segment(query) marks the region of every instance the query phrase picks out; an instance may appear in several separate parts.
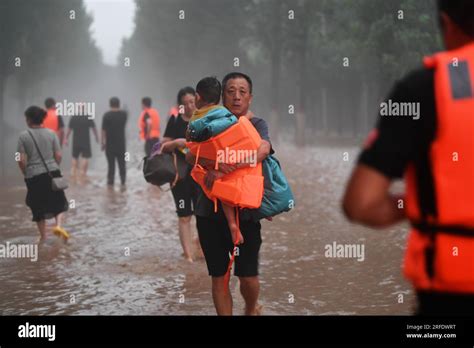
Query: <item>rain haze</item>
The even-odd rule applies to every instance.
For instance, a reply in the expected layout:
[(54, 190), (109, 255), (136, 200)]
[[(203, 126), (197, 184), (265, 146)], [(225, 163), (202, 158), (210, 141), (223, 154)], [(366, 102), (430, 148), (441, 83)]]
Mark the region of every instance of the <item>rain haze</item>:
[[(104, 63), (110, 65), (116, 65), (121, 48), (122, 40), (128, 38), (132, 35), (134, 28), (134, 17), (136, 6), (134, 0), (84, 0), (85, 7), (92, 16), (93, 20), (91, 27), (91, 34), (97, 45), (101, 51), (104, 59)], [(113, 7), (113, 11), (109, 10)]]
[[(262, 243), (259, 256), (260, 301), (265, 315), (411, 315), (417, 295), (401, 271), (410, 225), (406, 222), (378, 231), (348, 222), (341, 207), (344, 191), (366, 139), (379, 121), (379, 107), (401, 77), (422, 66), (423, 58), (443, 49), (434, 0), (334, 0), (330, 1), (252, 0), (46, 0), (40, 1), (2, 0), (1, 22), (5, 24), (1, 34), (0, 108), (1, 116), (1, 173), (4, 184), (0, 189), (0, 244), (40, 244), (37, 262), (18, 258), (5, 258), (0, 269), (0, 314), (8, 315), (215, 315), (206, 261), (201, 253), (194, 211), (181, 213), (176, 191), (161, 190), (144, 179), (143, 162), (162, 141), (174, 140), (171, 155), (186, 161), (186, 128), (198, 99), (189, 90), (178, 100), (178, 91), (187, 86), (194, 88), (203, 77), (214, 76), (221, 82), (227, 73), (240, 72), (250, 76), (253, 82), (251, 106), (242, 116), (264, 120), (269, 132), (259, 132), (259, 144), (271, 144), (296, 203), (285, 212), (261, 221)], [(48, 97), (65, 106), (86, 103), (94, 112), (79, 142), (78, 114), (63, 112), (63, 128), (53, 121), (62, 156), (60, 171), (70, 184), (65, 193), (68, 209), (61, 226), (71, 235), (67, 244), (52, 233), (57, 223), (53, 218), (46, 221), (47, 239), (43, 241), (25, 200), (28, 190), (19, 166), (25, 146), (32, 151), (24, 110), (32, 106), (43, 108)], [(232, 275), (230, 284), (236, 314), (244, 314), (245, 302), (239, 291), (239, 278)], [(112, 134), (109, 115), (114, 115), (125, 131)], [(393, 194), (404, 192), (404, 183), (398, 181), (392, 188)], [(72, 293), (80, 300), (73, 304), (64, 301)], [(116, 96), (121, 104), (115, 108), (109, 101)], [(362, 254), (353, 255), (344, 253), (352, 247)], [(76, 9), (75, 19), (70, 18), (70, 9)], [(178, 300), (183, 293), (186, 298), (184, 305)], [(173, 172), (172, 179), (184, 180)], [(232, 78), (247, 85), (244, 78)], [(146, 104), (150, 97), (151, 109)]]

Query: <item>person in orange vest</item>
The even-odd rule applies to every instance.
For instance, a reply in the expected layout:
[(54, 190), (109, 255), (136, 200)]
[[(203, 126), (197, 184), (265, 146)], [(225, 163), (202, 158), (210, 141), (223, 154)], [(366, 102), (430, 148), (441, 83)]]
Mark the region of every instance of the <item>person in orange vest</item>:
[(144, 97), (142, 100), (142, 108), (143, 110), (139, 118), (138, 124), (140, 133), (140, 139), (145, 141), (145, 150), (146, 156), (149, 156), (154, 145), (159, 141), (160, 133), (160, 118), (159, 114), (157, 110), (151, 107), (153, 101), (148, 97)]
[(57, 115), (56, 108), (56, 101), (52, 98), (47, 98), (45, 101), (45, 105), (47, 113), (42, 126), (50, 129), (54, 131), (57, 135), (59, 139), (61, 146), (62, 146), (64, 139), (64, 122), (62, 116)]
[[(371, 133), (348, 184), (343, 202), (344, 212), (351, 221), (375, 228), (383, 228), (407, 219), (411, 225), (404, 262), (404, 274), (411, 282), (416, 291), (418, 303), (417, 313), (421, 315), (472, 315), (474, 304), (474, 145), (472, 137), (474, 133), (474, 0), (439, 0), (438, 4), (443, 34), (447, 50), (425, 60), (425, 67), (410, 74), (395, 86), (387, 102), (381, 105), (381, 116), (376, 130)], [(404, 195), (393, 195), (389, 191), (392, 180), (405, 177), (406, 191)], [(402, 103), (411, 105), (402, 116), (400, 112), (390, 114), (388, 106), (395, 106)]]
[(179, 110), (179, 106), (178, 105), (174, 105), (176, 106), (171, 107), (168, 112), (169, 117), (172, 118), (170, 117), (174, 117), (176, 118), (180, 114)]

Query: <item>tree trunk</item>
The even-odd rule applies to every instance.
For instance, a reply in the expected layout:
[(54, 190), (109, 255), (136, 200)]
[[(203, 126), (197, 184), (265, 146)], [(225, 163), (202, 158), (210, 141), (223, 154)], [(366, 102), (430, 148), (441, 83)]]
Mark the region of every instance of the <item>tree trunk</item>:
[(299, 104), (297, 109), (296, 118), (296, 128), (295, 137), (296, 135), (295, 144), (298, 146), (302, 147), (306, 145), (305, 139), (306, 117), (306, 103), (307, 67), (307, 42), (308, 32), (306, 23), (303, 23), (302, 28), (302, 34), (300, 43), (299, 56), (299, 100)]
[(281, 46), (282, 38), (281, 39), (282, 31), (281, 12), (282, 6), (279, 2), (274, 8), (273, 28), (271, 38), (271, 66), (270, 91), (271, 95), (269, 99), (271, 103), (270, 108), (270, 128), (271, 136), (274, 142), (278, 142), (279, 136), (279, 111), (281, 106), (280, 103), (280, 86), (281, 66), (282, 44)]
[(4, 95), (6, 79), (5, 62), (3, 58), (0, 61), (0, 155), (1, 177), (5, 179), (6, 171), (5, 161), (6, 139), (6, 127), (4, 107)]
[(369, 127), (369, 102), (369, 86), (366, 80), (364, 80), (362, 85), (362, 89), (361, 91), (362, 95), (361, 102), (361, 128), (359, 131), (359, 135), (366, 136), (364, 135), (368, 133)]
[(321, 125), (322, 131), (324, 135), (327, 135), (328, 127), (328, 97), (327, 88), (322, 87), (321, 92), (321, 110), (322, 120)]

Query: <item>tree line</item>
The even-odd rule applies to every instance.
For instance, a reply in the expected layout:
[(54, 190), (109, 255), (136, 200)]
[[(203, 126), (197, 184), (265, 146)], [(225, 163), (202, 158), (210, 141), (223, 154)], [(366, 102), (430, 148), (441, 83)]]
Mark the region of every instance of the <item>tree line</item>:
[[(18, 121), (27, 106), (34, 102), (40, 104), (46, 96), (65, 97), (67, 93), (73, 94), (93, 84), (93, 77), (102, 65), (100, 52), (91, 38), (90, 29), (92, 18), (87, 14), (82, 0), (39, 0), (35, 1), (19, 0), (1, 0), (0, 5), (0, 134), (1, 149), (0, 154), (3, 158), (12, 152), (16, 144), (13, 140), (17, 133), (15, 125), (24, 124), (24, 120)], [(2, 157), (2, 169), (4, 163)]]
[(396, 79), (421, 64), (423, 56), (433, 53), (441, 48), (435, 4), (434, 0), (398, 0), (390, 1), (368, 0), (199, 0), (137, 0), (136, 29), (133, 35), (123, 43), (121, 58), (130, 62), (127, 78), (145, 91), (151, 87), (165, 100), (172, 100), (178, 89), (186, 85), (194, 85), (202, 76), (213, 75), (222, 78), (225, 73), (236, 70), (248, 73), (255, 82), (254, 109), (271, 124), (272, 137), (284, 137), (291, 133), (289, 140), (303, 146), (314, 134), (331, 135), (362, 136), (373, 126), (378, 105)]

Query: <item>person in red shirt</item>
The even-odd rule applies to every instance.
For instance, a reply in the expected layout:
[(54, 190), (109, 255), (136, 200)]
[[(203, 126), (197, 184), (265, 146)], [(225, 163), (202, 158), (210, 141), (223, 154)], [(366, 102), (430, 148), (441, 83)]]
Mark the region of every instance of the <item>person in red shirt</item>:
[(57, 115), (56, 108), (56, 103), (54, 99), (50, 97), (45, 100), (45, 105), (47, 113), (42, 125), (43, 127), (48, 128), (54, 131), (57, 135), (59, 139), (61, 145), (63, 144), (64, 136), (64, 124), (62, 116)]
[(157, 110), (151, 107), (152, 101), (150, 97), (146, 97), (142, 99), (142, 108), (143, 110), (139, 118), (138, 124), (140, 133), (140, 139), (145, 141), (145, 150), (146, 156), (150, 156), (153, 146), (159, 141), (160, 133), (160, 118), (159, 114)]

